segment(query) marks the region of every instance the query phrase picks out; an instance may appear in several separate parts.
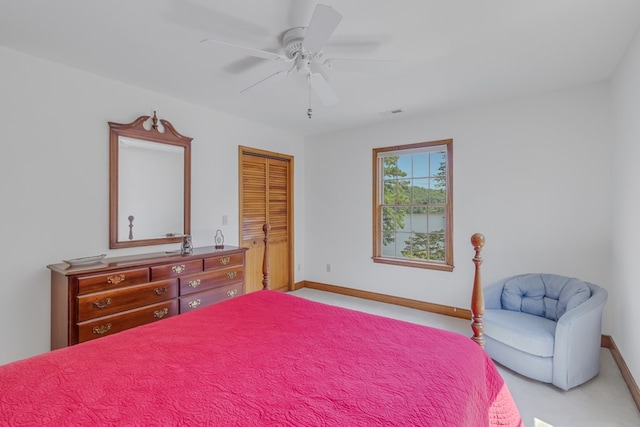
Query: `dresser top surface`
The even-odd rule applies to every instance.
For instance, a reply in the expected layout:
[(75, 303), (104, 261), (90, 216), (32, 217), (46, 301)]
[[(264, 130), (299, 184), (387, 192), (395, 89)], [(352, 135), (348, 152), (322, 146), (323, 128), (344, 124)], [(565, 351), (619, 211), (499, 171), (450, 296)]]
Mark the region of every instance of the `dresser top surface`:
[(195, 248), (191, 254), (181, 254), (180, 251), (157, 252), (117, 257), (108, 257), (103, 259), (99, 262), (91, 264), (72, 266), (66, 263), (61, 263), (51, 264), (47, 266), (51, 271), (67, 276), (79, 274), (91, 273), (104, 271), (119, 270), (125, 268), (150, 266), (169, 263), (182, 262), (198, 259), (246, 252), (247, 248), (238, 247), (225, 245), (224, 249), (217, 249), (211, 246)]

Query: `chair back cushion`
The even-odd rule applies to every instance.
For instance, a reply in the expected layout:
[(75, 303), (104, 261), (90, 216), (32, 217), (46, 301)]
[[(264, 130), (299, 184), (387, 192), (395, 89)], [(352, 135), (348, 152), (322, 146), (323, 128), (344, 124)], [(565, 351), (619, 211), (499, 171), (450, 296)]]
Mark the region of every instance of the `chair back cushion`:
[(501, 303), (503, 309), (528, 313), (556, 321), (567, 311), (586, 301), (591, 295), (589, 288), (582, 280), (553, 274), (528, 274), (513, 277), (505, 282), (501, 296)]

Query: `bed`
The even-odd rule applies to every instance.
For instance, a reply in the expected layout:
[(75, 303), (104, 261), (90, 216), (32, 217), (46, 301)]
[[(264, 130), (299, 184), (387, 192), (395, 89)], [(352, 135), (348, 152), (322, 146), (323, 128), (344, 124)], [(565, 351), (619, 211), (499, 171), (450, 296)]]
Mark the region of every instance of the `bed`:
[(522, 422), (509, 391), (490, 358), (476, 342), (459, 334), (315, 302), (288, 294), (265, 289), (191, 312), (102, 338), (0, 366), (0, 425), (81, 425), (296, 426), (521, 426)]

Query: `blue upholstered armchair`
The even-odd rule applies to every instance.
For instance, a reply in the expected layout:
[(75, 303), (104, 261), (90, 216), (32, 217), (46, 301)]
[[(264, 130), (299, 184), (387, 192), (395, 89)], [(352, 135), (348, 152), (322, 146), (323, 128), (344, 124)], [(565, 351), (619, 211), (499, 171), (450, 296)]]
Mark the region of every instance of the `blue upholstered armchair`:
[(508, 368), (530, 378), (552, 384), (564, 390), (568, 390), (587, 381), (598, 374), (600, 367), (601, 325), (602, 313), (608, 295), (606, 290), (593, 284), (574, 278), (550, 274), (526, 274), (506, 278), (484, 288), (485, 301), (484, 330), (486, 351), (495, 361)]

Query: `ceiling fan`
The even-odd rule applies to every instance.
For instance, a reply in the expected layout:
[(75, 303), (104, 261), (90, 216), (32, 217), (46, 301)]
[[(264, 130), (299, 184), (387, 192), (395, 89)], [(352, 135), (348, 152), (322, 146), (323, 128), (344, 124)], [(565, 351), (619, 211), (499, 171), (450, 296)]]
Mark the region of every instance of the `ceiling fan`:
[[(322, 102), (328, 106), (336, 104), (339, 100), (337, 95), (321, 73), (312, 71), (312, 64), (322, 59), (323, 53), (322, 49), (333, 33), (342, 19), (342, 15), (330, 6), (319, 4), (315, 8), (308, 27), (296, 27), (286, 30), (282, 37), (283, 54), (238, 45), (217, 40), (206, 39), (201, 42), (209, 42), (221, 47), (231, 49), (255, 57), (287, 63), (293, 63), (292, 67), (277, 72), (244, 89), (240, 93), (245, 93), (272, 87), (284, 80), (295, 71), (303, 75), (307, 78), (309, 89), (314, 91)], [(322, 65), (328, 70), (345, 71), (364, 71), (381, 68), (396, 61), (349, 59), (336, 59), (325, 59)], [(306, 115), (311, 118), (312, 112), (310, 104)]]

